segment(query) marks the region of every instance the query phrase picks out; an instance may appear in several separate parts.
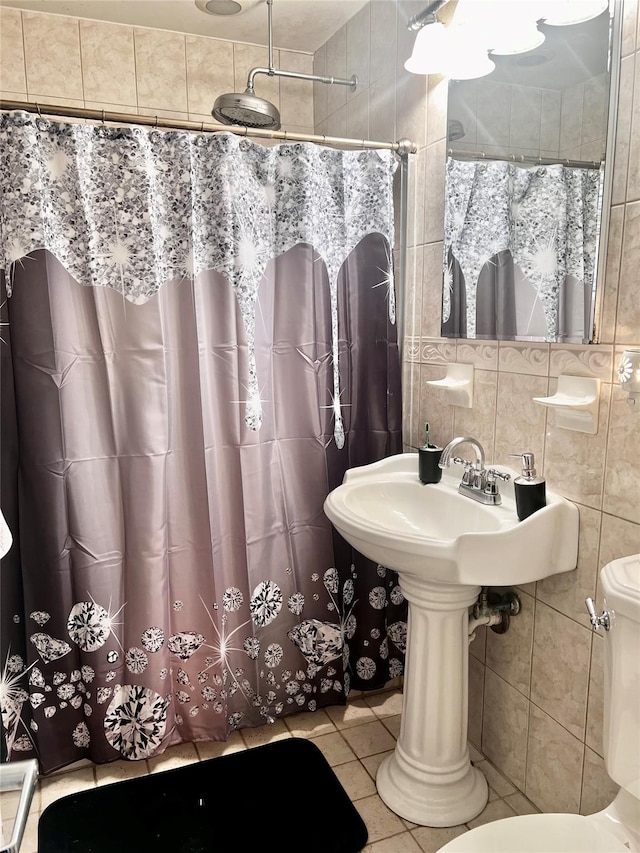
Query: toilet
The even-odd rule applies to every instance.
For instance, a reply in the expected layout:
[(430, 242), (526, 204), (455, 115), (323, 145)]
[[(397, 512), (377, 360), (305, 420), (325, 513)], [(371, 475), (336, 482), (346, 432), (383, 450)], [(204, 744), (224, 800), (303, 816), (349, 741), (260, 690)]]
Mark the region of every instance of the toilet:
[(640, 553), (613, 561), (600, 570), (600, 584), (610, 621), (610, 629), (603, 632), (605, 645), (603, 746), (606, 769), (611, 779), (622, 787), (613, 802), (603, 811), (587, 816), (572, 814), (539, 814), (513, 817), (489, 823), (468, 831), (440, 848), (438, 853), (619, 853), (640, 853)]

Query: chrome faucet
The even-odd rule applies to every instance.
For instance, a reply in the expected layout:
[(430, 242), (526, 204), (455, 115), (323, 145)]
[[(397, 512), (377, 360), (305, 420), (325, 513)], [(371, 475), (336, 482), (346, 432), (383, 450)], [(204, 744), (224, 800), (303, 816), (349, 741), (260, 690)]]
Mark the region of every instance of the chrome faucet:
[[(506, 481), (510, 479), (510, 475), (502, 473), (492, 468), (486, 470), (484, 449), (478, 440), (471, 437), (455, 437), (443, 450), (438, 467), (447, 468), (451, 463), (464, 465), (464, 473), (458, 489), (459, 493), (467, 496), (481, 503), (495, 506), (500, 505), (502, 501), (497, 482), (499, 478)], [(454, 449), (463, 443), (470, 444), (475, 454), (475, 463), (452, 455)]]

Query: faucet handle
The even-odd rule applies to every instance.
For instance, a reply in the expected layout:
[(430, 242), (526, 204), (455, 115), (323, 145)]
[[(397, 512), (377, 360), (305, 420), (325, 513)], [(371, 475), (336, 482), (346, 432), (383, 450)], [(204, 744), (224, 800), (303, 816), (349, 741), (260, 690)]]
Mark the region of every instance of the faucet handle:
[(452, 457), (450, 461), (453, 463), (463, 465), (465, 468), (465, 470), (469, 470), (474, 467), (474, 463), (470, 461), (460, 457)]
[(511, 479), (510, 475), (498, 471), (492, 468), (491, 468), (486, 471), (486, 483), (484, 487), (484, 495), (493, 496), (497, 498), (497, 503), (500, 503), (499, 492), (497, 483), (497, 479), (507, 481)]
[(495, 483), (497, 478), (506, 482), (511, 479), (511, 475), (507, 473), (503, 473), (496, 470), (496, 469), (491, 468), (487, 470), (487, 479), (489, 483)]

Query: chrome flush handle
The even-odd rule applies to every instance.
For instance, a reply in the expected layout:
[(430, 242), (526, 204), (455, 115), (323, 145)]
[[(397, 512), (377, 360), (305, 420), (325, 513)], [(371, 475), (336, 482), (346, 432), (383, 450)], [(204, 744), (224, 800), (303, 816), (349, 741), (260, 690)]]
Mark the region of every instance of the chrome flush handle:
[(610, 612), (605, 610), (601, 615), (597, 614), (593, 600), (589, 597), (585, 601), (587, 609), (593, 629), (597, 631), (604, 627), (604, 631), (609, 631), (611, 626), (611, 616)]

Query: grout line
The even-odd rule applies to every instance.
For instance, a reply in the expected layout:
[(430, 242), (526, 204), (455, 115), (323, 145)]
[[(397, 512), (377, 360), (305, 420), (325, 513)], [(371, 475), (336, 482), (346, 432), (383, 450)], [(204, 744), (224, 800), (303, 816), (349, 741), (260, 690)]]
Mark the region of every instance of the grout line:
[[(583, 751), (583, 761), (584, 759), (584, 752), (588, 746), (587, 741), (587, 736), (588, 714), (590, 702), (590, 691), (592, 664), (594, 650), (595, 632), (591, 630), (591, 640), (589, 658), (587, 669), (586, 698), (584, 705), (584, 728)], [(584, 780), (581, 778), (581, 793), (580, 808), (582, 804), (582, 789)]]
[(499, 360), (500, 356), (499, 347), (499, 342), (495, 341), (496, 357), (496, 363), (495, 372), (496, 376), (495, 389), (495, 399), (493, 415), (493, 451), (492, 458), (495, 463), (496, 457), (498, 426), (499, 420), (498, 416), (501, 382), (501, 373), (499, 369)]
[(583, 741), (567, 728), (563, 723), (558, 720), (548, 711), (541, 707), (538, 703), (531, 699), (529, 701), (530, 705), (536, 708), (564, 730), (568, 734), (576, 741), (583, 746), (586, 746), (585, 741)]
[[(524, 594), (530, 595), (530, 597), (535, 598), (536, 601), (552, 610), (556, 613), (568, 619), (586, 630), (590, 630), (589, 626), (560, 609), (557, 605), (551, 603), (543, 598), (538, 597), (537, 592), (537, 586), (536, 588), (536, 595), (534, 596), (524, 590)], [(586, 508), (602, 516), (604, 513), (591, 507)], [(615, 518), (620, 518), (616, 516), (612, 516)]]
[(485, 663), (484, 668), (489, 670), (502, 681), (517, 692), (524, 698), (530, 701), (530, 696), (524, 693), (521, 689), (510, 682), (502, 675), (498, 672), (492, 667)]
[(137, 43), (135, 29), (136, 31), (136, 27), (131, 27), (132, 32), (133, 44), (134, 77), (135, 81), (135, 88), (136, 112), (139, 113), (139, 100), (138, 77)]
[[(599, 432), (602, 428), (604, 433), (604, 450), (602, 462), (602, 477), (600, 493), (600, 511), (603, 512), (605, 504), (607, 472), (613, 416), (615, 383), (609, 383), (601, 382), (599, 393), (600, 394), (599, 407), (599, 420), (602, 416), (601, 411), (607, 384), (609, 385), (608, 402), (609, 407), (606, 422), (606, 430), (598, 423)], [(615, 345), (612, 360), (615, 366)]]
[(27, 95), (27, 101), (30, 95), (27, 71), (27, 61), (26, 42), (24, 30), (24, 16), (21, 10), (20, 15), (21, 34), (23, 51), (23, 70), (25, 82), (25, 91)]
[(188, 68), (187, 45), (187, 34), (185, 33), (183, 38), (184, 50), (184, 62), (185, 74), (184, 78), (185, 92), (185, 100), (187, 115), (190, 111), (189, 92), (189, 77)]
[(83, 54), (81, 33), (80, 28), (80, 24), (79, 19), (76, 23), (78, 43), (80, 67), (80, 79), (82, 91), (82, 103), (84, 108), (86, 101), (84, 77), (84, 69)]
[[(550, 427), (549, 417), (550, 413), (547, 407), (544, 407), (544, 422), (543, 431), (542, 454), (542, 460), (541, 475), (546, 479), (547, 476), (546, 471), (547, 459), (546, 461), (547, 447), (547, 440), (549, 435)], [(549, 357), (547, 373), (547, 381), (546, 394), (550, 396), (550, 388), (551, 378), (549, 374), (550, 370), (551, 355), (551, 351), (549, 348)], [(537, 593), (537, 584), (536, 586), (536, 595)]]
[(524, 743), (524, 781), (522, 793), (526, 796), (526, 791), (529, 762), (529, 741), (531, 729), (531, 705), (533, 704), (531, 698), (533, 678), (533, 666), (536, 618), (538, 601), (537, 598), (537, 584), (536, 586), (536, 594), (533, 598), (532, 630), (531, 635), (531, 647), (529, 665), (529, 681), (527, 701), (528, 705), (528, 711), (526, 721), (526, 735)]

